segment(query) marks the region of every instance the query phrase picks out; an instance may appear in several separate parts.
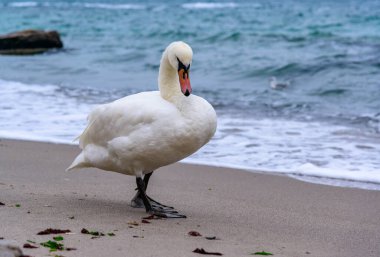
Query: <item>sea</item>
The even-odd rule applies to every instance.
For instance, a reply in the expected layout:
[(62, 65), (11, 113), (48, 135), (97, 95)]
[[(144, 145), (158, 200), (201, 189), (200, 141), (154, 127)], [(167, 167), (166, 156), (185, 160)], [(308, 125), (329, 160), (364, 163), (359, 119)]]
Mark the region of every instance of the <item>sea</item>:
[[(218, 129), (213, 139), (198, 152), (183, 161), (186, 162), (238, 168), (267, 173), (279, 173), (309, 182), (374, 190), (380, 189), (380, 0), (304, 0), (207, 1), (151, 0), (132, 1), (112, 0), (56, 0), (16, 1), (0, 0), (0, 35), (24, 29), (58, 30), (65, 46), (62, 50), (54, 50), (38, 55), (20, 56), (0, 55), (0, 137), (62, 143), (77, 144), (74, 140), (86, 126), (86, 117), (95, 106), (141, 91), (157, 90), (157, 80), (159, 63), (162, 52), (170, 42), (180, 40), (187, 42), (193, 49), (194, 55), (190, 76), (194, 94), (206, 99), (215, 107), (218, 117)], [(282, 89), (272, 89), (269, 82), (272, 77), (289, 85)]]

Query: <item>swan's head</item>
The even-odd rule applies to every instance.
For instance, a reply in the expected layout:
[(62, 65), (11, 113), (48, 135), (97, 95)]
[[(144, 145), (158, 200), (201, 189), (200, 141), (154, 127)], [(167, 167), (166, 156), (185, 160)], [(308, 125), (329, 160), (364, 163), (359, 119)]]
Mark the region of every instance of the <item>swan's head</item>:
[(193, 53), (191, 47), (187, 44), (181, 41), (177, 41), (170, 44), (167, 48), (167, 54), (169, 62), (174, 69), (178, 72), (180, 86), (182, 92), (185, 96), (189, 96), (191, 94), (192, 90), (189, 77), (190, 67), (192, 60)]

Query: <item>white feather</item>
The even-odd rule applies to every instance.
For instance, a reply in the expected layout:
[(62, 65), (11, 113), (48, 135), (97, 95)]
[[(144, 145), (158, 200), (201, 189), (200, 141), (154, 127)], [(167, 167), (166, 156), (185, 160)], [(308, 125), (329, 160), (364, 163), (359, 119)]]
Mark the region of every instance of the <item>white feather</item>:
[(168, 46), (162, 57), (159, 76), (159, 85), (160, 91), (143, 92), (125, 97), (108, 104), (100, 105), (91, 112), (88, 118), (88, 125), (79, 138), (82, 151), (68, 169), (87, 167), (94, 167), (102, 169), (136, 176), (153, 171), (158, 168), (178, 161), (192, 154), (209, 141), (216, 131), (216, 113), (210, 104), (204, 99), (194, 95), (186, 97), (181, 93), (178, 76), (174, 62), (173, 55), (179, 58), (185, 63), (190, 63), (192, 55), (191, 48), (183, 42), (175, 42)]

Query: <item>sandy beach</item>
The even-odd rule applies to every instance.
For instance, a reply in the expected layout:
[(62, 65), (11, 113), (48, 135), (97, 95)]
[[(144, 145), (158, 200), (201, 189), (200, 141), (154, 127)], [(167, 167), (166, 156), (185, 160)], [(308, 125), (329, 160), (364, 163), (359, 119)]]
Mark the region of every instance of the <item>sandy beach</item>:
[[(39, 243), (52, 239), (53, 235), (36, 235), (39, 231), (49, 228), (72, 230), (72, 234), (62, 236), (65, 247), (75, 247), (75, 251), (60, 251), (50, 255), (81, 256), (202, 256), (191, 251), (203, 247), (206, 251), (219, 252), (226, 256), (247, 256), (255, 252), (266, 251), (278, 256), (319, 256), (323, 257), (344, 256), (380, 256), (380, 192), (357, 189), (335, 187), (306, 183), (282, 176), (258, 174), (237, 170), (196, 165), (177, 164), (162, 168), (153, 175), (148, 191), (153, 198), (175, 207), (187, 215), (188, 219), (152, 220), (148, 223), (141, 223), (141, 218), (147, 216), (143, 210), (131, 208), (129, 203), (135, 192), (135, 178), (124, 175), (92, 169), (63, 172), (80, 150), (75, 146), (8, 140), (2, 139), (0, 143), (0, 201), (6, 205), (0, 207), (0, 237), (17, 242), (21, 246), (29, 240)], [(25, 254), (33, 256), (50, 256), (48, 248), (40, 247), (36, 249), (23, 249)], [(82, 228), (107, 234), (112, 232), (116, 235), (91, 239), (90, 235), (80, 234)], [(188, 231), (198, 231), (203, 237), (190, 237)], [(203, 236), (215, 236), (218, 240), (208, 240)], [(139, 225), (131, 225), (135, 221)]]

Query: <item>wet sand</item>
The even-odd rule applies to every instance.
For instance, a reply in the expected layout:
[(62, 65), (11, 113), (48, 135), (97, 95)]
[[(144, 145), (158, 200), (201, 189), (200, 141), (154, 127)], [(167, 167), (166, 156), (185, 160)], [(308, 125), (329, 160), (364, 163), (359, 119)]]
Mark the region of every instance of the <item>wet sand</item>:
[[(80, 150), (75, 146), (10, 140), (2, 139), (0, 143), (0, 201), (6, 205), (0, 207), (0, 237), (14, 241), (21, 246), (29, 239), (38, 243), (52, 239), (53, 235), (40, 236), (36, 233), (47, 228), (70, 229), (74, 234), (64, 235), (64, 247), (75, 247), (75, 251), (60, 251), (50, 255), (77, 256), (203, 256), (192, 252), (195, 248), (203, 248), (207, 251), (219, 252), (226, 256), (248, 256), (252, 253), (264, 250), (278, 256), (319, 256), (323, 257), (344, 256), (380, 256), (380, 191), (333, 187), (307, 183), (282, 176), (253, 173), (231, 169), (197, 165), (177, 164), (162, 168), (152, 176), (148, 191), (153, 198), (174, 207), (189, 217), (187, 219), (153, 220), (148, 224), (141, 224), (141, 218), (147, 216), (144, 210), (131, 208), (129, 204), (135, 192), (135, 178), (124, 175), (92, 169), (86, 169), (69, 172), (63, 172)], [(108, 233), (112, 232), (116, 235), (91, 239), (90, 235), (80, 234), (82, 228)], [(37, 249), (23, 249), (25, 254), (33, 256), (49, 256), (49, 250), (41, 246)], [(188, 231), (197, 231), (204, 236), (215, 236), (221, 240), (208, 240), (203, 237), (190, 237)], [(129, 225), (134, 220), (140, 225)]]

